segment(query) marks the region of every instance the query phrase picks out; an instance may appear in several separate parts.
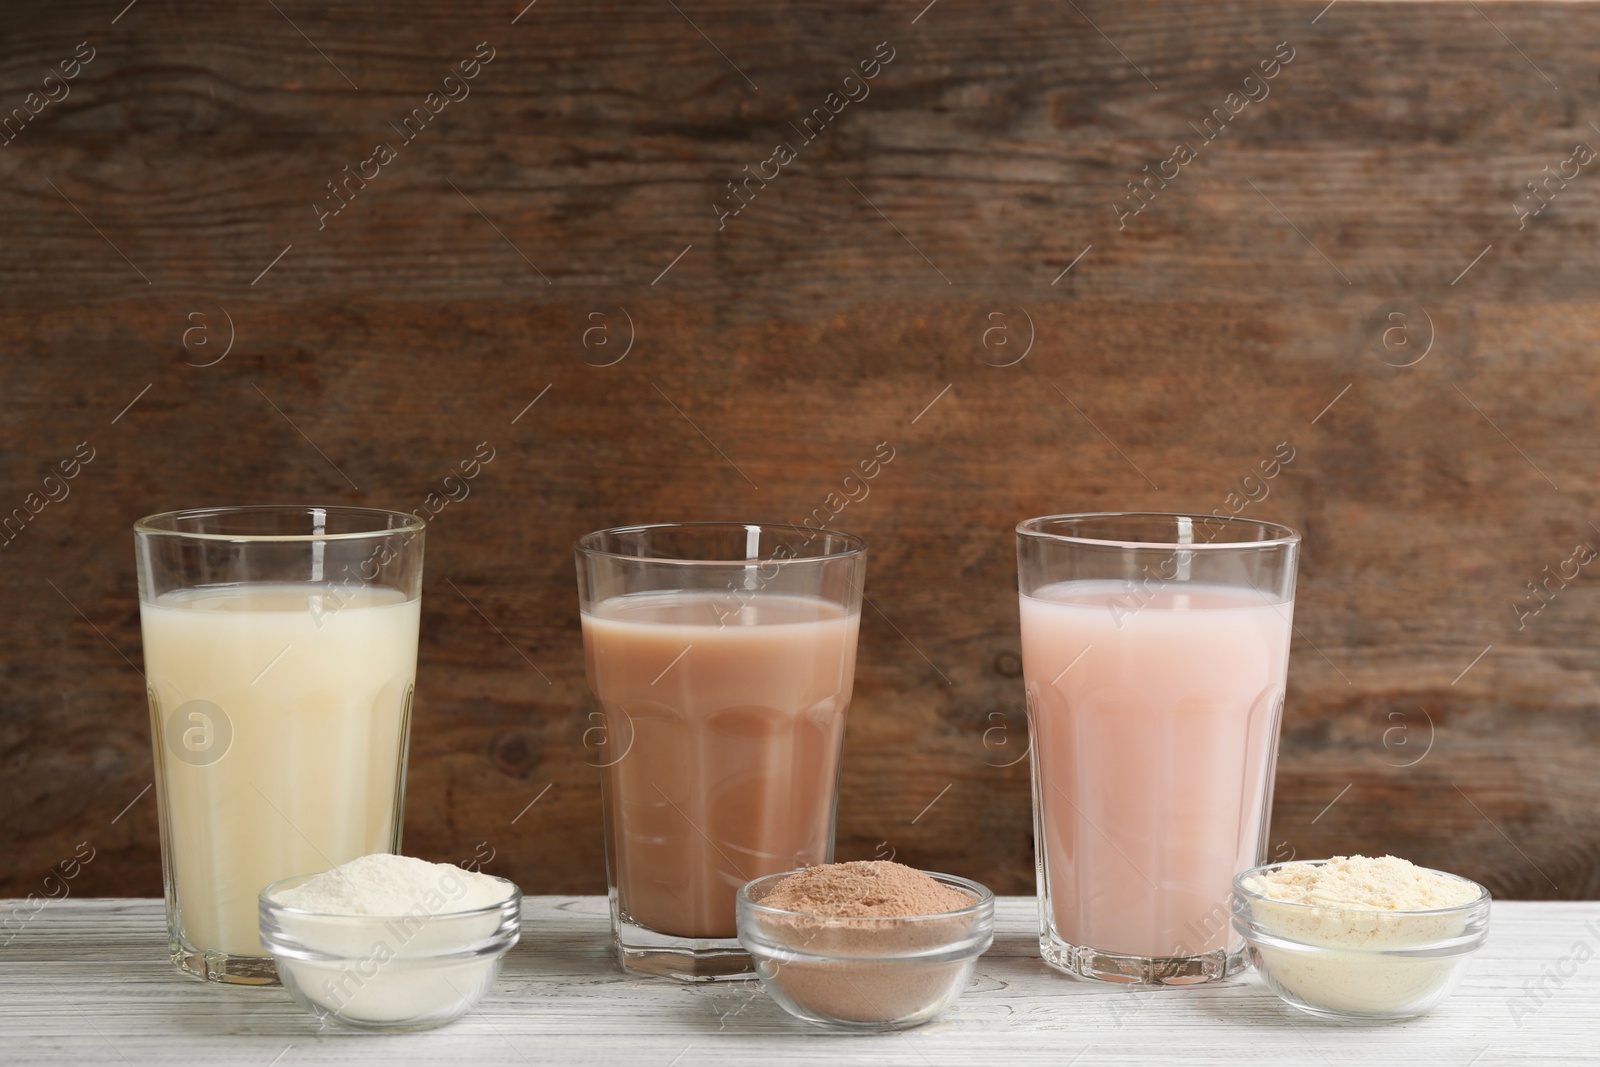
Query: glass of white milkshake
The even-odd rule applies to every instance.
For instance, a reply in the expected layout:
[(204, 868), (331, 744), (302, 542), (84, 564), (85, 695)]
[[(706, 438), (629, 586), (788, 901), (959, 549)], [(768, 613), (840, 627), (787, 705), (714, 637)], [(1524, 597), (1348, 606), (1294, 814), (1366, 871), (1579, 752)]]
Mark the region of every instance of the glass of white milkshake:
[(157, 788), (170, 955), (177, 967), (207, 980), (253, 984), (277, 982), (273, 961), (257, 939), (257, 896), (265, 886), (282, 878), (326, 870), (365, 854), (398, 851), (419, 623), (424, 523), (412, 514), (351, 507), (269, 506), (190, 510), (149, 516), (135, 524), (142, 629)]

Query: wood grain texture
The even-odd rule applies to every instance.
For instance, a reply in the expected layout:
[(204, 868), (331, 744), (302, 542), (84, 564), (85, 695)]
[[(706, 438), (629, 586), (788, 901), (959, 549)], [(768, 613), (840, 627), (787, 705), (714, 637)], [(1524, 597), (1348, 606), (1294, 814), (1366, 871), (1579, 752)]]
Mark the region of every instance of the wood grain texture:
[[(1282, 3), (938, 3), (912, 22), (922, 5), (562, 3), (491, 5), (137, 5), (121, 14), (77, 1), (0, 9), (0, 118), (87, 40), (96, 58), (0, 152), (0, 515), (86, 440), (96, 458), (0, 552), (1, 892), (27, 895), (84, 840), (97, 849), (74, 894), (159, 893), (159, 862), (129, 524), (143, 513), (215, 503), (336, 501), (412, 509), (485, 439), (497, 457), (431, 528), (406, 831), (407, 851), (446, 862), (481, 856), (530, 892), (597, 892), (605, 881), (571, 556), (574, 537), (607, 524), (678, 519), (800, 520), (883, 440), (897, 457), (835, 523), (872, 544), (858, 675), (841, 787), (839, 857), (888, 855), (1018, 893), (1032, 888), (1032, 852), (1011, 529), (1018, 518), (1073, 509), (1218, 509), (1280, 441), (1297, 457), (1245, 513), (1290, 522), (1306, 534), (1272, 840), (1275, 856), (1390, 851), (1471, 876), (1507, 897), (1599, 897), (1600, 587), (1588, 567), (1519, 631), (1514, 605), (1596, 531), (1599, 175), (1584, 167), (1523, 230), (1513, 206), (1579, 142), (1598, 145), (1593, 11), (1581, 5)], [(313, 205), (485, 40), (495, 59), (322, 230)], [(714, 205), (883, 41), (896, 58), (722, 230)], [(1123, 230), (1112, 206), (1287, 41), (1295, 57)]]
[[(1422, 1019), (1380, 1027), (1342, 1027), (1318, 1023), (1283, 1006), (1254, 973), (1217, 986), (1139, 992), (1070, 980), (1037, 959), (1037, 906), (1031, 898), (997, 901), (995, 942), (960, 999), (939, 1019), (911, 1032), (841, 1038), (791, 1018), (751, 982), (694, 987), (624, 975), (610, 956), (604, 898), (541, 897), (525, 899), (522, 941), (508, 954), (498, 983), (475, 1010), (447, 1028), (423, 1034), (374, 1037), (318, 1027), (281, 989), (209, 985), (175, 971), (165, 960), (164, 911), (156, 900), (69, 900), (46, 908), (24, 927), (0, 960), (0, 1019), (8, 1038), (0, 1062), (163, 1063), (257, 1062), (418, 1064), (463, 1059), (485, 1064), (738, 1063), (810, 1063), (844, 1054), (851, 1063), (953, 1065), (977, 1062), (1091, 1065), (1151, 1061), (1200, 1067), (1254, 1061), (1520, 1065), (1531, 1051), (1541, 1063), (1592, 1063), (1600, 972), (1575, 946), (1598, 947), (1600, 910), (1595, 904), (1496, 902), (1487, 943), (1450, 999)], [(1553, 971), (1570, 972), (1535, 1004), (1523, 988)]]

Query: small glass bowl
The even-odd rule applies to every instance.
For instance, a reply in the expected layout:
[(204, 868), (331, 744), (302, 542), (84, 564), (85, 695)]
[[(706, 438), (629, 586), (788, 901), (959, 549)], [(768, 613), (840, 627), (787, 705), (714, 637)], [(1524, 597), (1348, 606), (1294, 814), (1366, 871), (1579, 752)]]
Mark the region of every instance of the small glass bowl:
[(857, 1030), (890, 1030), (914, 1027), (935, 1018), (965, 989), (978, 959), (992, 944), (994, 896), (985, 886), (962, 878), (929, 872), (933, 879), (972, 898), (970, 906), (936, 915), (880, 918), (829, 917), (768, 907), (761, 903), (775, 885), (794, 871), (757, 878), (737, 892), (737, 937), (750, 956), (763, 988), (787, 1011), (801, 1019), (827, 1027)]
[(315, 875), (301, 875), (270, 884), (258, 898), (261, 943), (274, 958), (281, 983), (297, 1003), (319, 1019), (366, 1031), (412, 1031), (439, 1027), (463, 1015), (494, 985), (504, 954), (519, 941), (522, 895), (517, 886), (502, 878), (510, 896), (502, 902), (469, 910), (450, 910), (450, 899), (443, 893), (432, 893), (405, 915), (389, 917), (323, 913), (281, 905), (272, 899), (278, 892), (300, 885)]
[(1446, 872), (1428, 872), (1470, 885), (1477, 896), (1466, 904), (1436, 910), (1406, 911), (1337, 908), (1273, 900), (1245, 887), (1245, 880), (1275, 872), (1283, 863), (1253, 868), (1234, 877), (1233, 926), (1246, 942), (1251, 959), (1273, 992), (1289, 1005), (1314, 1016), (1337, 1021), (1379, 1023), (1414, 1018), (1432, 1009), (1454, 990), (1473, 955), (1487, 939), (1491, 899), (1489, 892), (1477, 883)]

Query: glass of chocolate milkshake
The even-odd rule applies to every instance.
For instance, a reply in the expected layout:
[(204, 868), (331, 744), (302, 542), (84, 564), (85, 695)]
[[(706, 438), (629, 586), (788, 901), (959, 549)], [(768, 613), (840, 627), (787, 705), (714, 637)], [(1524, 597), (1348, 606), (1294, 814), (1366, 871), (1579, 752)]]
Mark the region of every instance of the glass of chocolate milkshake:
[(576, 550), (587, 675), (598, 704), (585, 739), (601, 769), (613, 935), (624, 970), (689, 981), (751, 976), (751, 962), (736, 937), (736, 891), (752, 878), (831, 861), (840, 753), (853, 679), (867, 548), (856, 536), (806, 527), (693, 522), (601, 530), (579, 539)]

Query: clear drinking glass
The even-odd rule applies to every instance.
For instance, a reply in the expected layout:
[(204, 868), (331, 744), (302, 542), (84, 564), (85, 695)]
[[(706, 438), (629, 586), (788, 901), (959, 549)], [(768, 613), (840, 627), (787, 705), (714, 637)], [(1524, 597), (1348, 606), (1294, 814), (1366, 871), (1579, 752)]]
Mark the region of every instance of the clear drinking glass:
[(1124, 983), (1191, 984), (1221, 979), (1245, 966), (1243, 947), (1229, 920), (1232, 879), (1264, 860), (1290, 640), (1299, 534), (1287, 527), (1262, 521), (1197, 515), (1109, 513), (1036, 517), (1017, 526), (1022, 653), (1030, 725), (1042, 958), (1076, 976)]
[(362, 508), (269, 506), (194, 510), (152, 515), (135, 524), (139, 595), (159, 813), (170, 957), (184, 971), (215, 981), (266, 985), (277, 980), (273, 961), (258, 939), (257, 898), (265, 885), (293, 875), (320, 872), (365, 854), (398, 851), (419, 624), (424, 523), (413, 515)]
[(737, 940), (735, 894), (744, 883), (764, 875), (831, 861), (841, 743), (852, 689), (866, 549), (857, 537), (818, 529), (731, 523), (642, 525), (590, 533), (576, 546), (587, 676), (600, 708), (586, 737), (603, 772), (603, 801), (613, 933), (625, 970), (692, 981), (751, 975), (751, 961)]

